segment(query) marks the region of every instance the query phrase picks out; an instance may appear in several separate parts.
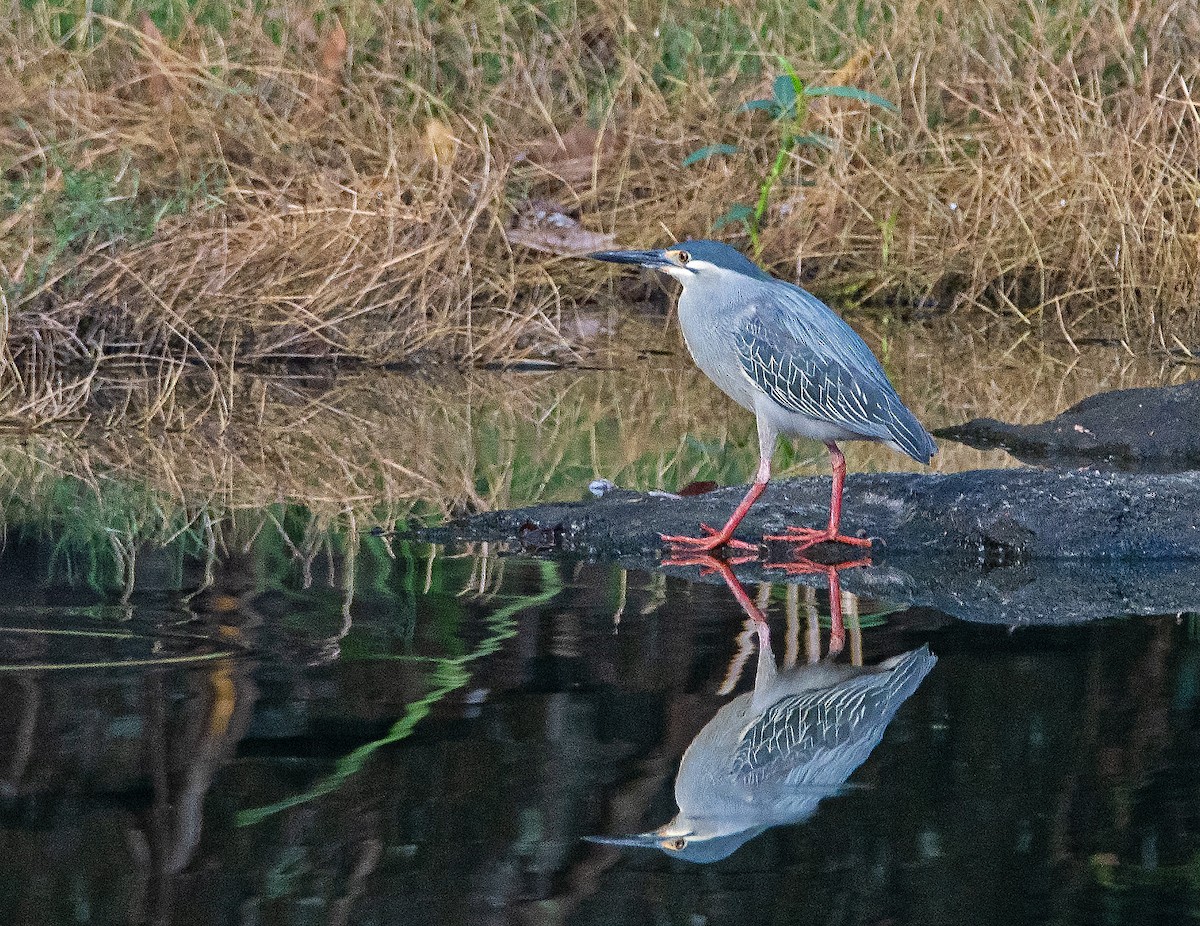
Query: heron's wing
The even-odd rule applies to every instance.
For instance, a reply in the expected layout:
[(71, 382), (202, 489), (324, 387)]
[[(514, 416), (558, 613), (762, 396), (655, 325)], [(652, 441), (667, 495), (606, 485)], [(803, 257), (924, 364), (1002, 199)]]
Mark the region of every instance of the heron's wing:
[(899, 398), (875, 356), (854, 330), (819, 300), (799, 287), (777, 283), (762, 293), (753, 306), (740, 320), (735, 341), (739, 364), (752, 381), (782, 408), (814, 420), (834, 424), (864, 437), (893, 442), (906, 453), (924, 464), (937, 449), (930, 436)]
[(733, 756), (732, 773), (746, 780), (786, 779), (789, 784), (833, 788), (839, 787), (868, 756), (901, 704), (913, 693), (936, 661), (926, 645), (900, 657), (885, 671), (869, 671), (832, 686), (790, 695), (775, 703), (746, 728)]

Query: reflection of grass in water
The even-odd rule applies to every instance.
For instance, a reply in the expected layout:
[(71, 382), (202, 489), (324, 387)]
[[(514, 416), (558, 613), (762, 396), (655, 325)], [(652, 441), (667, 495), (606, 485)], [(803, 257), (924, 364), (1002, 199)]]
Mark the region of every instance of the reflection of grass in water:
[[(169, 545), (179, 571), (187, 556), (211, 557), (277, 541), (268, 573), (327, 554), (346, 555), (368, 528), (410, 519), (584, 496), (588, 482), (602, 476), (628, 488), (674, 490), (695, 479), (740, 484), (753, 469), (757, 454), (753, 417), (734, 406), (689, 365), (664, 361), (654, 368), (632, 360), (620, 371), (542, 375), (354, 376), (312, 387), (301, 381), (245, 376), (236, 385), (239, 413), (219, 428), (211, 415), (179, 430), (153, 433), (88, 428), (81, 438), (49, 432), (0, 450), (0, 490), (8, 526), (52, 538), (57, 547), (52, 568), (69, 583), (129, 592), (139, 549)], [(1042, 420), (1096, 390), (1178, 381), (1182, 373), (1157, 362), (1095, 349), (1067, 362), (1040, 351), (972, 341), (945, 332), (889, 338), (888, 362), (901, 394), (930, 427), (981, 415), (1020, 421)], [(823, 449), (812, 442), (781, 443), (774, 461), (775, 475), (829, 475)], [(852, 471), (924, 469), (884, 447), (851, 443), (846, 449)], [(1011, 459), (947, 443), (934, 461), (940, 472), (1010, 463)], [(871, 342), (870, 321), (857, 320)]]
[[(138, 658), (78, 661), (10, 662), (0, 662), (0, 673), (19, 672), (40, 672), (66, 670), (79, 670), (136, 668), (150, 668), (168, 666), (179, 666), (228, 658), (235, 654), (228, 650), (178, 655), (149, 656)], [(126, 631), (94, 630), (77, 628), (65, 629), (38, 627), (1, 627), (0, 638), (9, 634), (48, 638), (69, 638), (81, 640), (117, 640), (125, 642), (142, 640), (149, 649), (156, 643), (155, 639)]]
[[(855, 620), (861, 629), (870, 629), (886, 625), (889, 616), (905, 609), (904, 605), (864, 598), (843, 592), (843, 597), (853, 602), (857, 610), (853, 614), (849, 614), (843, 609), (843, 621)], [(796, 586), (793, 582), (773, 582), (767, 584), (767, 593), (771, 602), (788, 605), (789, 595)], [(832, 620), (827, 590), (824, 599), (819, 608), (815, 597), (812, 601), (816, 619), (820, 628), (830, 629)], [(800, 583), (800, 588), (815, 592), (817, 588)]]
[(5, 517), (23, 533), (54, 538), (48, 569), (50, 580), (73, 586), (84, 586), (98, 594), (122, 590), (131, 591), (138, 546), (157, 541), (172, 552), (178, 564), (184, 557), (198, 555), (209, 547), (200, 524), (181, 507), (166, 507), (154, 491), (138, 483), (107, 479), (87, 480), (65, 475), (52, 483), (48, 498), (24, 499), (12, 492)]
[[(861, 629), (871, 629), (887, 625), (887, 616), (905, 609), (899, 606), (892, 606), (884, 610), (856, 615), (853, 619), (857, 621)], [(829, 614), (821, 614), (818, 620), (820, 628), (827, 629), (833, 625)], [(844, 623), (849, 620), (846, 615), (842, 615)]]
[[(409, 704), (404, 714), (383, 737), (358, 747), (337, 762), (334, 771), (307, 791), (272, 804), (239, 812), (237, 822), (239, 826), (251, 825), (290, 808), (303, 804), (335, 791), (360, 770), (373, 753), (410, 735), (420, 720), (424, 718), (435, 704), (454, 691), (466, 685), (470, 678), (469, 664), (498, 650), (503, 641), (516, 634), (513, 618), (522, 611), (550, 600), (560, 592), (562, 587), (557, 564), (543, 561), (538, 564), (541, 572), (542, 590), (536, 594), (523, 596), (494, 611), (487, 619), (488, 636), (473, 650), (462, 655), (438, 660), (430, 675), (431, 690), (422, 698)], [(404, 656), (381, 655), (370, 658), (407, 660)]]
[(0, 672), (35, 672), (102, 669), (107, 670), (135, 668), (146, 669), (160, 668), (169, 666), (176, 667), (231, 658), (234, 654), (230, 651), (217, 651), (210, 653), (171, 657), (157, 657), (153, 658), (56, 663), (52, 662), (17, 664), (0, 664)]
[(1179, 894), (1181, 905), (1186, 902), (1193, 917), (1200, 908), (1200, 852), (1194, 852), (1187, 858), (1175, 864), (1161, 864), (1153, 866), (1130, 862), (1123, 862), (1113, 853), (1096, 852), (1088, 860), (1094, 885), (1101, 890), (1109, 903), (1110, 909), (1115, 908), (1109, 922), (1119, 922), (1122, 918), (1119, 914), (1141, 909), (1147, 894), (1160, 895), (1165, 891)]

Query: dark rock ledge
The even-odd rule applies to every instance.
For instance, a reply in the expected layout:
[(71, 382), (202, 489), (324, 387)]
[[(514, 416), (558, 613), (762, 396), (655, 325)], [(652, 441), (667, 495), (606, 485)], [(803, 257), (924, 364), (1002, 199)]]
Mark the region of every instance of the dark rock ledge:
[[(872, 556), (877, 562), (912, 554), (996, 564), (1042, 559), (1113, 560), (1200, 558), (1200, 473), (1138, 474), (1086, 470), (1062, 472), (1010, 468), (939, 475), (889, 473), (852, 475), (847, 479), (842, 527), (844, 533), (873, 538)], [(552, 504), (485, 513), (422, 532), (430, 540), (473, 539), (524, 541), (603, 558), (657, 554), (662, 548), (660, 533), (695, 533), (699, 522), (721, 525), (744, 493), (744, 486), (681, 499), (618, 491), (596, 501)], [(773, 483), (739, 528), (738, 536), (751, 541), (790, 525), (821, 526), (827, 518), (831, 479), (824, 477)]]
[(1200, 380), (1175, 386), (1139, 388), (1100, 393), (1084, 399), (1055, 418), (1039, 424), (1019, 425), (983, 418), (934, 431), (936, 435), (980, 449), (1004, 449), (1022, 461), (1060, 466), (1090, 464), (1112, 469), (1165, 472), (1177, 472), (1200, 467)]
[[(1013, 469), (976, 471), (948, 475), (862, 474), (848, 478), (842, 530), (874, 539), (869, 567), (844, 570), (843, 590), (936, 610), (968, 620), (1013, 624), (1072, 623), (1122, 614), (1167, 614), (1200, 609), (1200, 473), (1156, 474)], [(721, 524), (744, 492), (739, 486), (684, 500), (620, 491), (595, 501), (544, 505), (481, 514), (419, 533), (433, 542), (483, 540), (511, 542), (513, 550), (568, 553), (617, 561), (629, 569), (664, 569), (659, 533), (694, 533), (699, 521)], [(827, 516), (831, 480), (826, 477), (773, 483), (737, 533), (750, 541), (791, 524), (821, 525)], [(764, 550), (763, 561), (737, 567), (743, 581), (782, 580), (780, 572), (762, 566), (771, 556), (787, 559), (787, 548)], [(815, 550), (812, 557), (835, 562), (858, 553), (842, 546)], [(695, 580), (697, 569), (666, 564), (667, 571)], [(823, 586), (821, 576), (798, 576), (787, 580)]]

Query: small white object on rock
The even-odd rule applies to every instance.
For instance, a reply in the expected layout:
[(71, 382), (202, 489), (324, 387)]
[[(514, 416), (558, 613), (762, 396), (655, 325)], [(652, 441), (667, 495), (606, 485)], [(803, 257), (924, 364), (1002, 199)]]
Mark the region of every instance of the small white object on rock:
[(599, 499), (617, 488), (615, 484), (609, 480), (601, 478), (590, 481), (588, 488), (590, 493)]

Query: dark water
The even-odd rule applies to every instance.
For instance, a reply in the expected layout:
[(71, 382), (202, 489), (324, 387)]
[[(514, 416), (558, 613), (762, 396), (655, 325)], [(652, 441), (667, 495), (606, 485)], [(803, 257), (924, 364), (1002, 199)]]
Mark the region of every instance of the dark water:
[[(873, 664), (928, 644), (937, 661), (893, 704), (879, 743), (855, 742), (854, 711), (846, 713), (782, 785), (764, 772), (743, 791), (744, 813), (698, 791), (690, 794), (712, 818), (691, 828), (757, 825), (726, 842), (707, 865), (671, 856), (686, 853), (594, 844), (582, 837), (627, 835), (660, 827), (676, 814), (674, 785), (685, 749), (726, 703), (753, 689), (758, 653), (746, 612), (717, 576), (694, 582), (578, 562), (449, 555), (399, 544), (393, 558), (361, 552), (350, 595), (333, 554), (280, 580), (251, 555), (222, 558), (206, 591), (200, 561), (146, 558), (129, 604), (88, 590), (83, 568), (65, 569), (48, 544), (10, 542), (0, 561), (4, 607), (0, 624), (0, 923), (657, 923), (852, 924), (1174, 923), (1193, 917), (1200, 903), (1200, 648), (1192, 615), (1113, 619), (1070, 628), (985, 626), (845, 596), (845, 644), (834, 665)], [(830, 597), (775, 585), (766, 606), (775, 663), (803, 676), (808, 657), (831, 646)]]

